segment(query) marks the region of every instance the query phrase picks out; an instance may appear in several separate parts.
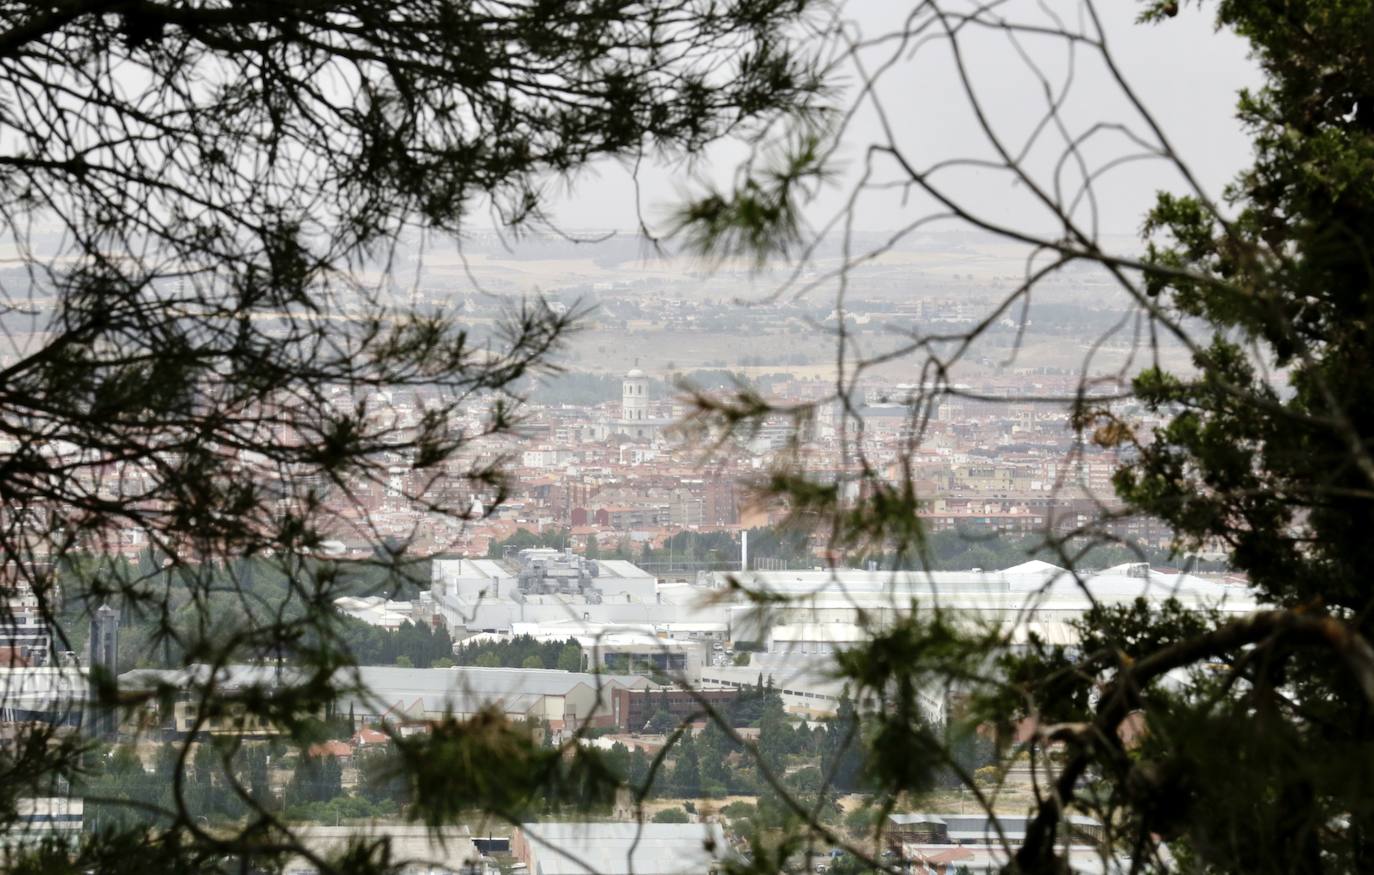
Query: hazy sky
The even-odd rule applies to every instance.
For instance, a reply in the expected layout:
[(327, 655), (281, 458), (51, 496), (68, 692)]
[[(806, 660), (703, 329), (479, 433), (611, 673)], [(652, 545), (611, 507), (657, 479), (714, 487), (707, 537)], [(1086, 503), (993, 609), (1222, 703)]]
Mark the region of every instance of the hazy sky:
[[(1202, 184), (1213, 194), (1249, 159), (1249, 145), (1233, 115), (1237, 88), (1258, 83), (1258, 74), (1239, 38), (1213, 30), (1211, 7), (1186, 6), (1176, 18), (1155, 26), (1133, 24), (1140, 4), (1123, 0), (1098, 0), (1098, 10), (1118, 66)], [(976, 125), (946, 40), (927, 44), (888, 71), (877, 88), (898, 145), (913, 164), (921, 166), (956, 156), (996, 157)], [(1046, 111), (1044, 89), (1003, 33), (982, 29), (960, 39), (961, 54), (995, 131), (1017, 147)], [(1097, 122), (1125, 124), (1143, 138), (1150, 134), (1092, 49), (1080, 47), (1075, 54), (1075, 77), (1061, 111), (1070, 136), (1079, 136)], [(629, 171), (617, 165), (601, 165), (557, 203), (556, 217), (565, 228), (633, 228), (635, 196)], [(1124, 164), (1097, 183), (1099, 226), (1103, 234), (1134, 234), (1155, 189), (1181, 187), (1177, 176), (1162, 162)], [(1007, 176), (983, 170), (960, 170), (938, 177), (960, 202), (997, 221), (1044, 229), (1049, 214)], [(651, 221), (661, 221), (692, 186), (692, 176), (724, 182), (745, 152), (737, 144), (717, 148), (693, 167), (653, 167), (641, 172), (642, 202)], [(840, 154), (847, 172), (814, 206), (808, 215), (818, 225), (835, 214), (858, 178), (866, 146), (883, 136), (877, 114), (867, 107), (855, 117)], [(912, 196), (904, 206), (898, 191), (867, 195), (855, 213), (854, 228), (876, 232), (897, 228), (932, 210), (930, 202)], [(895, 30), (915, 3), (886, 0), (851, 0), (843, 12), (868, 38)], [(1000, 9), (1008, 19), (1048, 25), (1047, 8), (1074, 28), (1084, 7), (1078, 3), (1046, 0), (1044, 5), (1011, 2)], [(1064, 42), (1027, 36), (1020, 47), (1041, 65), (1057, 91), (1068, 69)], [(1026, 161), (1041, 185), (1051, 188), (1054, 164), (1063, 150), (1063, 137), (1052, 129), (1045, 131)], [(1135, 150), (1122, 135), (1103, 133), (1082, 150), (1087, 161), (1098, 164)], [(891, 162), (874, 166), (875, 178), (893, 179)], [(871, 65), (890, 52), (885, 47), (864, 56)], [(851, 84), (857, 80), (853, 66), (842, 71)], [(1086, 203), (1078, 219), (1089, 222)], [(1064, 184), (1076, 182), (1071, 171)]]

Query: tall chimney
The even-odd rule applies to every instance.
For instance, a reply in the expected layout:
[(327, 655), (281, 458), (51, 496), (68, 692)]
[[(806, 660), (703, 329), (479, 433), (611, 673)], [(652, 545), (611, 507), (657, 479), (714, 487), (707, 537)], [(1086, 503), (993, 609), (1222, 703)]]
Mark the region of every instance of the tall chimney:
[(741, 543), (740, 566), (740, 571), (747, 571), (749, 567), (748, 560), (748, 534), (747, 530), (742, 530), (741, 535)]

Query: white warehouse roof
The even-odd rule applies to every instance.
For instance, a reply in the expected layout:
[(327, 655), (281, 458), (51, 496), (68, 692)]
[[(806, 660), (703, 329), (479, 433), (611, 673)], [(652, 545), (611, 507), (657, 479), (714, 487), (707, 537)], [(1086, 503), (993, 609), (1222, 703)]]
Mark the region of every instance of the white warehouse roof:
[(697, 875), (709, 871), (712, 862), (728, 846), (719, 824), (685, 824), (584, 822), (527, 824), (520, 827), (533, 850), (534, 865), (530, 875), (586, 875), (591, 872), (601, 875)]

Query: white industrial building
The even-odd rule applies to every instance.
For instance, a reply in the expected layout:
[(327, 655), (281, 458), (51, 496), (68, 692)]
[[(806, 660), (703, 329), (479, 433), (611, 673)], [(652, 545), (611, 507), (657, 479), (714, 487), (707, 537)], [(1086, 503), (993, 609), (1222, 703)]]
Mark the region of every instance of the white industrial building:
[(729, 846), (719, 824), (686, 823), (682, 824), (604, 822), (526, 823), (514, 832), (511, 852), (527, 866), (528, 875), (588, 875), (699, 875), (712, 871)]
[[(940, 610), (973, 628), (993, 628), (1015, 646), (1034, 634), (1047, 643), (1071, 646), (1078, 640), (1072, 623), (1095, 604), (1128, 604), (1141, 597), (1159, 602), (1172, 597), (1191, 609), (1213, 608), (1225, 614), (1246, 614), (1259, 607), (1250, 588), (1224, 578), (1160, 572), (1141, 562), (1078, 575), (1048, 563), (1033, 560), (1001, 571), (895, 572), (853, 570), (732, 572), (704, 575), (701, 583), (719, 595), (733, 582), (753, 592), (767, 594), (764, 611), (739, 597), (720, 603), (733, 643), (748, 642), (762, 649), (746, 667), (707, 667), (700, 681), (731, 686), (753, 686), (762, 674), (780, 691), (786, 708), (797, 713), (824, 713), (833, 708), (844, 685), (833, 678), (833, 653), (861, 644), (871, 634), (914, 612)], [(945, 699), (934, 692), (923, 701), (929, 719), (943, 719)]]
[[(385, 840), (390, 851), (391, 871), (401, 875), (494, 875), (500, 870), (495, 863), (481, 854), (468, 829), (458, 825), (430, 826), (423, 824), (387, 824), (328, 826), (310, 824), (293, 827), (293, 837), (317, 858), (332, 859), (361, 841)], [(321, 870), (305, 856), (295, 856), (287, 860), (281, 871), (286, 875), (315, 875)]]
[[(700, 683), (705, 686), (744, 689), (770, 682), (781, 698), (784, 708), (789, 712), (809, 717), (832, 715), (837, 711), (845, 686), (844, 680), (836, 679), (833, 662), (829, 657), (816, 656), (801, 658), (792, 654), (755, 653), (747, 666), (714, 666), (703, 668)], [(936, 707), (938, 703), (932, 702), (931, 707)]]
[[(449, 716), (462, 719), (493, 708), (513, 720), (547, 721), (555, 730), (589, 723), (595, 727), (612, 723), (612, 691), (622, 688), (639, 689), (651, 685), (644, 676), (595, 674), (542, 669), (487, 668), (470, 666), (424, 669), (366, 665), (355, 670), (364, 692), (342, 694), (336, 709), (341, 712), (350, 711), (363, 722), (432, 722)], [(346, 673), (340, 680), (352, 680)]]
[(432, 595), (436, 610), (457, 640), (476, 632), (509, 633), (515, 624), (547, 622), (579, 618), (602, 623), (650, 623), (658, 602), (656, 578), (627, 561), (591, 561), (575, 554), (549, 549), (526, 549), (509, 560), (435, 558), (432, 563)]
[(83, 798), (53, 796), (49, 797), (20, 797), (15, 798), (13, 816), (5, 829), (0, 832), (0, 850), (15, 851), (25, 846), (50, 841), (58, 841), (74, 844), (80, 839), (84, 826), (84, 802)]
[[(1030, 818), (1024, 815), (896, 813), (888, 815), (884, 834), (889, 848), (896, 852), (904, 870), (915, 875), (940, 875), (951, 872), (965, 872), (971, 875), (991, 875), (1005, 871), (1015, 849), (1023, 845)], [(1067, 815), (1061, 819), (1062, 833), (1056, 848), (1066, 865), (1065, 871), (1074, 875), (1104, 875), (1136, 871), (1129, 858), (1111, 853), (1104, 841), (1104, 827), (1100, 822), (1088, 817)]]
[(1214, 608), (1224, 613), (1249, 613), (1258, 607), (1252, 592), (1245, 585), (1218, 578), (1160, 572), (1141, 562), (1077, 575), (1046, 562), (1030, 561), (1001, 571), (893, 572), (856, 570), (719, 572), (703, 576), (702, 584), (714, 590), (725, 590), (732, 578), (741, 588), (770, 595), (766, 613), (738, 597), (723, 607), (733, 641), (755, 641), (771, 652), (827, 652), (862, 639), (861, 630), (882, 628), (913, 611), (940, 609), (973, 624), (995, 624), (1016, 641), (1033, 632), (1052, 643), (1072, 644), (1074, 633), (1070, 624), (1094, 604), (1127, 604), (1140, 597), (1152, 600), (1177, 599), (1187, 607)]
[[(1000, 571), (900, 572), (847, 569), (803, 571), (744, 571), (701, 574), (695, 585), (658, 585), (651, 575), (628, 563), (591, 563), (567, 553), (524, 550), (514, 561), (444, 560), (435, 561), (433, 597), (455, 637), (484, 632), (508, 635), (527, 633), (543, 640), (574, 638), (594, 654), (584, 667), (626, 672), (671, 670), (686, 682), (738, 687), (755, 684), (761, 672), (772, 677), (790, 711), (814, 715), (832, 712), (843, 686), (833, 680), (833, 654), (861, 644), (872, 632), (889, 626), (910, 613), (938, 609), (972, 627), (999, 631), (1014, 645), (1034, 634), (1050, 644), (1074, 645), (1077, 636), (1072, 624), (1094, 604), (1127, 604), (1140, 597), (1153, 600), (1176, 599), (1188, 607), (1242, 615), (1258, 608), (1254, 595), (1244, 583), (1225, 577), (1161, 572), (1141, 563), (1076, 574), (1043, 561), (1030, 561)], [(748, 666), (718, 665), (717, 643), (725, 650), (746, 641), (754, 652)], [(933, 719), (942, 716), (942, 703), (934, 697), (928, 704)], [(766, 596), (751, 602), (741, 590)]]
[(74, 726), (81, 724), (89, 698), (88, 669), (73, 665), (49, 665), (45, 666), (0, 666), (0, 723), (33, 722)]
[[(340, 692), (334, 709), (339, 713), (351, 713), (362, 723), (383, 722), (393, 724), (426, 723), (450, 717), (461, 719), (492, 709), (513, 720), (547, 721), (554, 730), (582, 725), (610, 726), (613, 719), (613, 692), (619, 688), (638, 689), (650, 686), (648, 678), (636, 675), (594, 674), (553, 670), (457, 666), (446, 668), (408, 668), (392, 666), (364, 666), (339, 670), (333, 683)], [(170, 713), (159, 714), (157, 724), (176, 735), (196, 730), (204, 733), (268, 731), (265, 727), (245, 723), (232, 704), (222, 718), (197, 720), (197, 696), (211, 681), (209, 665), (197, 664), (184, 669), (170, 670), (144, 669), (126, 673), (119, 678), (120, 687), (136, 690), (170, 689), (183, 691)], [(213, 679), (217, 692), (232, 694), (255, 690), (265, 692), (307, 680), (291, 667), (232, 665), (218, 668)]]
[(435, 612), (431, 594), (423, 591), (415, 601), (390, 600), (380, 596), (346, 596), (335, 599), (334, 607), (344, 614), (373, 626), (394, 631), (407, 622), (418, 624), (428, 622)]

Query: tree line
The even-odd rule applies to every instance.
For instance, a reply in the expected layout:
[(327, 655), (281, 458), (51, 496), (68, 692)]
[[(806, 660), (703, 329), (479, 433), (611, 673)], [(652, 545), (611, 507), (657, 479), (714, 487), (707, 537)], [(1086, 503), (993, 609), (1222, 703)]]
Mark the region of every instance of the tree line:
[(563, 641), (538, 641), (526, 633), (507, 640), (488, 640), (459, 643), (453, 654), (454, 663), (458, 665), (536, 669), (556, 669), (566, 671), (583, 671), (583, 657), (581, 645), (574, 638)]
[(419, 668), (443, 667), (455, 664), (453, 642), (445, 625), (441, 623), (435, 625), (405, 621), (394, 631), (345, 616), (342, 621), (342, 637), (347, 648), (359, 665), (395, 665)]
[[(579, 543), (573, 539), (569, 528), (549, 527), (537, 531), (521, 528), (506, 538), (493, 541), (488, 545), (487, 558), (503, 558), (507, 553), (534, 547), (562, 549), (569, 546), (579, 547), (588, 559), (614, 559), (640, 563), (703, 562), (731, 565), (739, 560), (741, 547), (739, 534), (734, 532), (681, 530), (669, 537), (660, 548), (633, 541), (626, 535), (609, 544), (596, 534), (588, 535)], [(789, 567), (811, 567), (817, 561), (810, 548), (810, 535), (804, 531), (764, 526), (748, 529), (750, 557), (762, 559), (774, 559)]]

